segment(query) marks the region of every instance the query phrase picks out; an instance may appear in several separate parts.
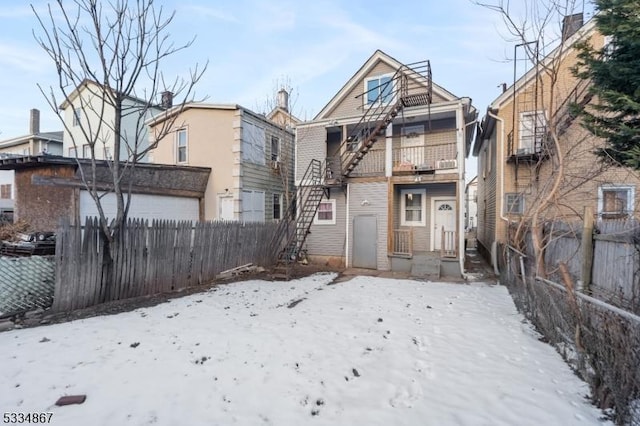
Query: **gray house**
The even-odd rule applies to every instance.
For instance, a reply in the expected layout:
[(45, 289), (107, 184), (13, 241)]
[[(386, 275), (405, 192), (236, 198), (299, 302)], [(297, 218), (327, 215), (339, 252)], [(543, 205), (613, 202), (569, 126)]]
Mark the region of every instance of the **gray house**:
[(296, 130), (296, 181), (300, 202), (300, 215), (309, 219), (298, 221), (298, 228), (308, 226), (308, 232), (300, 231), (305, 249), (312, 260), (340, 262), (347, 266), (382, 270), (409, 271), (418, 276), (461, 275), (464, 266), (465, 159), (469, 150), (476, 113), (470, 99), (457, 97), (432, 81), (430, 61), (405, 65), (378, 49), (333, 97), (312, 121), (299, 123)]

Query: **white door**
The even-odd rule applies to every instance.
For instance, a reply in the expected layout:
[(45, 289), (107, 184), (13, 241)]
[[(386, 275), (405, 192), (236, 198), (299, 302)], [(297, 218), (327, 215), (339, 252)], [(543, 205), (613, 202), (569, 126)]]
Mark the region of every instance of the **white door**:
[(425, 162), (425, 156), (424, 127), (423, 125), (416, 125), (414, 126), (408, 126), (404, 129), (404, 133), (401, 139), (401, 155), (400, 162), (403, 164), (410, 164), (414, 166), (422, 166)]
[(219, 218), (223, 220), (234, 220), (234, 214), (233, 207), (234, 205), (232, 197), (220, 197), (220, 213)]
[[(442, 227), (446, 231), (456, 231), (456, 225), (455, 199), (441, 199), (439, 200), (434, 200), (434, 217), (433, 221), (434, 225), (432, 230), (433, 234), (434, 247), (434, 251), (442, 249)], [(456, 248), (454, 247), (445, 247), (448, 250)]]

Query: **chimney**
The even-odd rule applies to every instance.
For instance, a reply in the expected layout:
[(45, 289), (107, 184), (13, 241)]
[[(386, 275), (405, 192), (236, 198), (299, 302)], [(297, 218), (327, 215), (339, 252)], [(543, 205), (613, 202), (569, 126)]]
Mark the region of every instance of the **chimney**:
[(562, 41), (565, 41), (579, 30), (583, 26), (584, 20), (582, 12), (576, 14), (570, 15), (563, 17), (562, 34)]
[(29, 134), (39, 134), (40, 132), (40, 112), (39, 110), (34, 108), (30, 110), (29, 132)]
[(287, 91), (283, 88), (278, 91), (277, 96), (278, 107), (288, 112), (289, 95)]
[(169, 91), (165, 91), (161, 93), (161, 107), (165, 109), (170, 109), (173, 105), (173, 98), (174, 94)]

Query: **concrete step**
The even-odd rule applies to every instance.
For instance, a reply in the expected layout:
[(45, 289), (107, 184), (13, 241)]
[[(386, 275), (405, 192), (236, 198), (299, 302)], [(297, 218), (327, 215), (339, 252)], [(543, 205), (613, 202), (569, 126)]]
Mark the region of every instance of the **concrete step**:
[(423, 255), (414, 255), (412, 260), (411, 273), (410, 271), (412, 277), (428, 279), (429, 280), (436, 280), (440, 279), (440, 271), (441, 261), (439, 257)]

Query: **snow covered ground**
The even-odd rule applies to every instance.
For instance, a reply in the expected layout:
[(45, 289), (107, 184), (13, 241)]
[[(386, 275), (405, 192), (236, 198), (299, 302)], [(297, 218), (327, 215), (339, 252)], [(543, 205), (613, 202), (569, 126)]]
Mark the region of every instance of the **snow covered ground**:
[[(320, 274), (290, 282), (247, 281), (224, 285), (206, 293), (179, 298), (157, 306), (111, 316), (98, 317), (62, 324), (0, 333), (0, 412), (53, 412), (51, 424), (58, 425), (551, 425), (602, 425), (601, 413), (587, 402), (588, 387), (574, 375), (551, 346), (540, 342), (516, 310), (504, 286), (434, 283), (365, 277), (330, 285), (334, 275)], [(84, 404), (58, 407), (53, 404), (62, 395), (87, 394)]]

